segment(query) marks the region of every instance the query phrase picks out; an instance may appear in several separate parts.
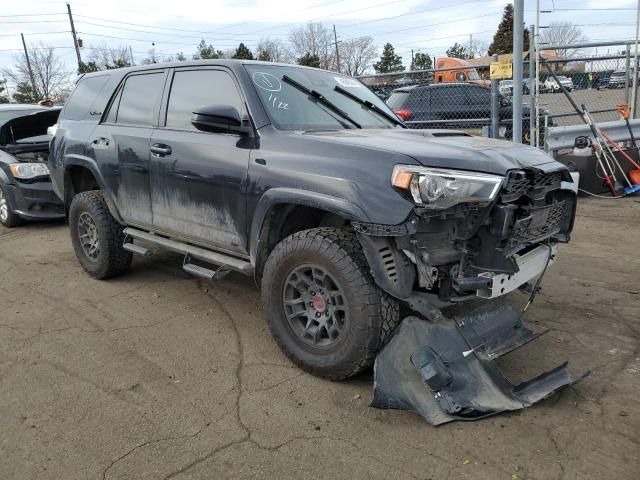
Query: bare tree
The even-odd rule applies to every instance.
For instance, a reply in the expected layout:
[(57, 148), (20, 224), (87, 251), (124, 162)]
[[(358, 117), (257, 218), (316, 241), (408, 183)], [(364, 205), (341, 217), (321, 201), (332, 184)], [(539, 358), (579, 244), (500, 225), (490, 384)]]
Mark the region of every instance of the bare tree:
[(342, 72), (352, 76), (363, 75), (371, 65), (377, 54), (377, 49), (373, 43), (373, 38), (366, 36), (344, 40), (339, 44), (339, 48), (341, 63), (341, 68)]
[[(53, 98), (57, 98), (65, 89), (72, 80), (73, 72), (68, 71), (65, 66), (60, 57), (56, 55), (54, 48), (41, 43), (38, 46), (28, 49), (29, 59), (33, 73), (36, 91), (34, 96), (38, 99)], [(3, 70), (4, 75), (16, 84), (25, 83), (31, 84), (28, 66), (24, 53), (20, 53), (15, 56), (15, 63), (13, 68), (8, 68)]]
[(88, 56), (88, 62), (95, 62), (96, 66), (101, 70), (109, 69), (111, 68), (128, 66), (132, 64), (131, 54), (128, 47), (125, 45), (121, 45), (117, 47), (110, 47), (104, 43), (99, 45), (90, 47), (90, 52)]
[(263, 38), (258, 42), (256, 54), (257, 59), (266, 61), (288, 63), (292, 61), (292, 56), (284, 42), (280, 39)]
[(334, 69), (336, 64), (335, 59), (335, 48), (333, 44), (333, 34), (320, 23), (307, 23), (307, 24), (291, 31), (289, 37), (289, 42), (292, 53), (296, 59), (302, 57), (307, 54), (318, 57), (320, 61), (320, 68), (327, 69)]
[(480, 58), (488, 55), (488, 51), (490, 44), (490, 42), (486, 40), (479, 40), (473, 39), (470, 45), (470, 49), (469, 53), (471, 56), (471, 58)]
[[(580, 43), (585, 41), (586, 39), (581, 29), (575, 25), (568, 22), (551, 22), (547, 28), (541, 30), (540, 37), (540, 42), (544, 45), (571, 45)], [(568, 48), (559, 50), (557, 51), (559, 58), (566, 59), (576, 56), (577, 50)]]

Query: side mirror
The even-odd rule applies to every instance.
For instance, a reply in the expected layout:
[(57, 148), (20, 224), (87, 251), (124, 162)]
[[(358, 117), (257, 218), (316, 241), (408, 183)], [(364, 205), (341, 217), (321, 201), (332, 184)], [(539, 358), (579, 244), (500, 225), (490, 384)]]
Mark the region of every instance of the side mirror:
[(191, 123), (197, 130), (208, 132), (226, 132), (249, 133), (250, 127), (242, 124), (243, 122), (238, 111), (235, 107), (227, 105), (209, 105), (200, 107), (193, 112)]

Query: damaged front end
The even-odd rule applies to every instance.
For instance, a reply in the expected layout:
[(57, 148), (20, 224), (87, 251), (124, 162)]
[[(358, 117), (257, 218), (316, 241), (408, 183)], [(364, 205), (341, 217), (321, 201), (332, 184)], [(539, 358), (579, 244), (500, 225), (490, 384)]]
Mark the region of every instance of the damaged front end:
[(475, 297), (495, 298), (521, 287), (555, 261), (556, 243), (568, 241), (575, 215), (576, 201), (575, 188), (568, 170), (552, 162), (546, 171), (544, 165), (534, 168), (511, 170), (501, 179), (493, 194), (479, 201), (457, 203), (447, 208), (439, 209), (423, 204), (416, 205), (412, 217), (404, 224), (391, 226), (360, 223), (353, 224), (376, 281), (381, 288), (400, 300), (408, 300), (417, 293), (436, 294), (442, 302), (457, 302)]
[(516, 312), (506, 307), (486, 306), (463, 319), (448, 320), (437, 307), (475, 298), (494, 299), (519, 288), (533, 298), (539, 287), (528, 282), (541, 276), (556, 259), (558, 242), (568, 242), (575, 216), (576, 190), (569, 172), (556, 162), (536, 167), (510, 170), (505, 177), (488, 176), (485, 183), (469, 188), (453, 176), (435, 171), (441, 177), (450, 179), (451, 191), (476, 193), (476, 198), (436, 205), (421, 201), (425, 196), (421, 190), (410, 191), (415, 185), (437, 192), (439, 179), (423, 178), (412, 177), (405, 182), (417, 206), (406, 224), (389, 226), (358, 223), (354, 225), (377, 284), (430, 322), (414, 317), (403, 319), (395, 334), (376, 359), (375, 374), (375, 393), (372, 406), (413, 410), (435, 425), (453, 420), (472, 420), (504, 411), (526, 407), (582, 379), (587, 374), (573, 378), (564, 364), (529, 381), (515, 386), (505, 378), (493, 361), (540, 336), (527, 329)]

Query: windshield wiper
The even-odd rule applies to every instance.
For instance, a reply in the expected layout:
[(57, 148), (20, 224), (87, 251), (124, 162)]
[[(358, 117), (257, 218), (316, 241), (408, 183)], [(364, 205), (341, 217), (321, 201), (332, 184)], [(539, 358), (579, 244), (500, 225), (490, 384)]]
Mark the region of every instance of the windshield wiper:
[(402, 126), (404, 128), (408, 128), (402, 122), (379, 107), (373, 103), (367, 100), (364, 100), (339, 86), (335, 86), (334, 89), (337, 92), (349, 98), (370, 110), (376, 113), (394, 124)]
[(285, 82), (312, 97), (318, 102), (322, 104), (355, 126), (356, 128), (360, 129), (363, 127), (348, 114), (342, 110), (329, 100), (327, 99), (320, 93), (315, 90), (310, 89), (288, 76), (284, 75), (282, 79)]

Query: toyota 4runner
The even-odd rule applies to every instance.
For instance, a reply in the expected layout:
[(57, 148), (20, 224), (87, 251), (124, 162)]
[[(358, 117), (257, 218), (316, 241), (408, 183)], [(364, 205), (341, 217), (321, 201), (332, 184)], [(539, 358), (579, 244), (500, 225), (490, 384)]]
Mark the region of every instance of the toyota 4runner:
[(336, 73), (297, 66), (247, 61), (211, 60), (149, 65), (89, 74), (80, 78), (62, 113), (50, 149), (49, 165), (55, 190), (64, 202), (68, 214), (72, 244), (80, 264), (93, 277), (104, 280), (126, 271), (134, 253), (146, 255), (153, 246), (183, 253), (185, 271), (214, 281), (232, 270), (254, 276), (261, 288), (264, 310), (270, 330), (284, 352), (304, 370), (333, 380), (350, 376), (369, 366), (399, 320), (402, 306), (427, 316), (437, 306), (479, 297), (491, 300), (526, 285), (555, 261), (558, 242), (567, 242), (573, 225), (576, 202), (575, 186), (567, 169), (538, 149), (501, 141), (475, 137), (455, 131), (408, 130), (393, 112), (359, 81)]

